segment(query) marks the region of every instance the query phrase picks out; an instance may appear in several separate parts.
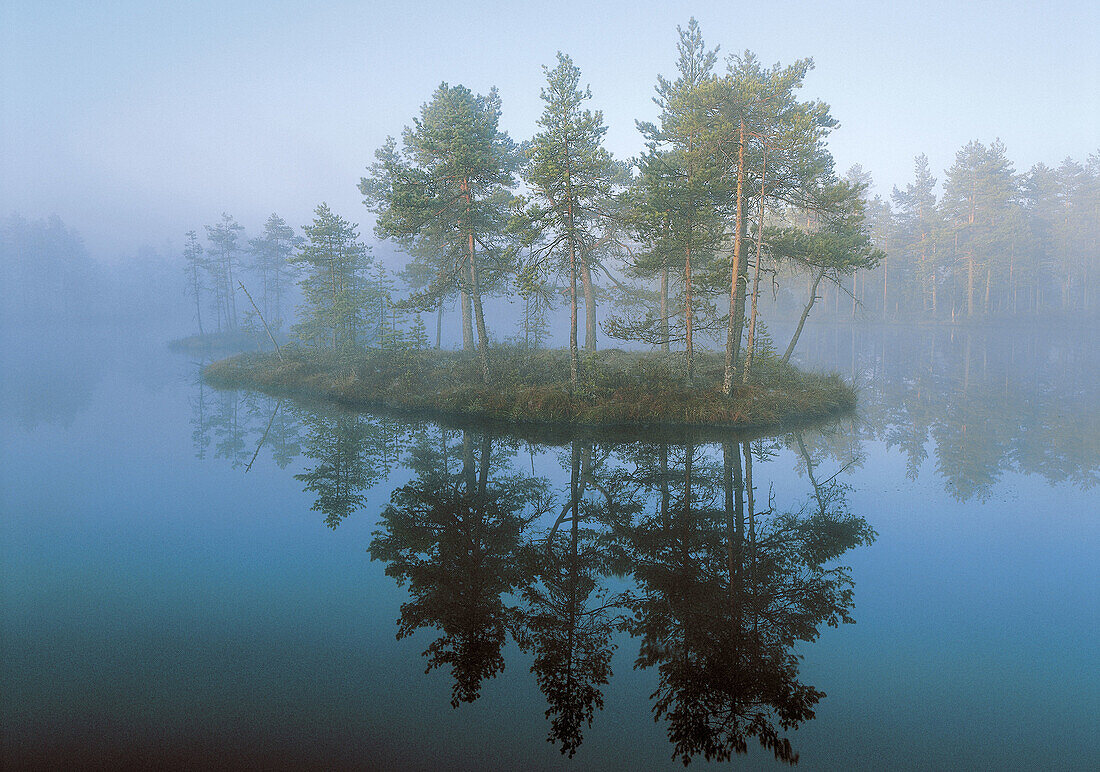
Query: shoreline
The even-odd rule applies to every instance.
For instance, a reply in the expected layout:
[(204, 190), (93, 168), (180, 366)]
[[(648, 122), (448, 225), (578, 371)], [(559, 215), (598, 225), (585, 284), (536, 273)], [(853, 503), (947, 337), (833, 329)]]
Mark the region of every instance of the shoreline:
[(273, 352), (237, 354), (206, 366), (202, 377), (215, 388), (258, 390), (273, 396), (326, 402), (351, 409), (381, 411), (454, 425), (490, 425), (518, 434), (554, 437), (599, 436), (648, 438), (698, 436), (720, 436), (813, 423), (850, 414), (856, 406), (856, 390), (839, 375), (807, 372), (767, 357), (758, 359), (759, 368), (747, 385), (738, 383), (728, 400), (720, 391), (723, 355), (709, 352), (696, 354), (696, 380), (689, 386), (683, 375), (683, 355), (606, 350), (582, 354), (582, 379), (576, 394), (569, 394), (567, 351), (558, 350), (525, 351), (503, 347), (491, 349), (493, 382), (487, 385), (481, 381), (475, 353), (428, 350), (360, 350), (342, 354), (332, 351), (290, 347), (283, 348), (283, 359)]

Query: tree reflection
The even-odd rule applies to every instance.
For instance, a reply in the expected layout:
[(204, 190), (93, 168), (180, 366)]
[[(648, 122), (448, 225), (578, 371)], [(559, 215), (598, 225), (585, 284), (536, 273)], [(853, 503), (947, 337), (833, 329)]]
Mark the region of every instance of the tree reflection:
[[(410, 464), (416, 479), (393, 492), (370, 546), (371, 558), (387, 562), (386, 574), (409, 586), (411, 599), (401, 607), (398, 637), (403, 638), (422, 628), (434, 628), (442, 633), (423, 653), (429, 659), (426, 672), (449, 665), (453, 679), (451, 706), (479, 698), (482, 681), (495, 676), (504, 666), (502, 650), (509, 630), (517, 630), (524, 615), (511, 599), (512, 592), (528, 583), (529, 560), (523, 535), (532, 521), (549, 511), (550, 501), (545, 481), (510, 471), (504, 464), (492, 464), (493, 437), (463, 433), (459, 447), (449, 447), (445, 431), (437, 449), (425, 443), (413, 448)], [(455, 471), (449, 471), (454, 457), (458, 457)]]
[(302, 411), (299, 419), (305, 434), (303, 440), (303, 455), (316, 462), (294, 477), (305, 484), (305, 489), (317, 497), (311, 509), (323, 513), (326, 526), (333, 528), (364, 505), (366, 491), (386, 476), (399, 457), (404, 429), (394, 421), (357, 413), (337, 411), (326, 413)]
[(838, 486), (817, 505), (792, 514), (756, 509), (752, 483), (752, 455), (747, 444), (724, 443), (721, 467), (691, 446), (684, 447), (677, 469), (681, 480), (664, 515), (642, 518), (624, 535), (632, 555), (638, 588), (631, 601), (627, 631), (641, 639), (636, 666), (658, 668), (658, 689), (653, 693), (655, 717), (665, 719), (675, 755), (686, 763), (699, 754), (709, 760), (726, 760), (734, 753), (745, 753), (752, 737), (780, 760), (795, 763), (798, 756), (783, 733), (814, 716), (814, 706), (825, 694), (798, 681), (798, 657), (790, 650), (796, 642), (816, 640), (820, 625), (851, 622), (852, 583), (846, 569), (824, 565), (855, 545), (869, 542), (874, 534), (866, 522), (849, 514)]
[[(297, 448), (306, 462), (297, 477), (331, 528), (367, 504), (367, 490), (403, 465), (413, 474), (390, 495), (370, 542), (370, 558), (386, 563), (385, 572), (410, 591), (397, 622), (398, 639), (433, 630), (425, 649), (426, 671), (449, 670), (452, 706), (478, 699), (485, 681), (503, 671), (509, 637), (531, 656), (531, 672), (546, 701), (549, 740), (572, 758), (603, 705), (616, 651), (636, 641), (635, 668), (654, 669), (658, 682), (651, 696), (653, 717), (665, 724), (675, 759), (727, 760), (757, 742), (779, 760), (795, 764), (799, 756), (786, 735), (812, 717), (823, 692), (801, 680), (795, 645), (817, 639), (822, 626), (852, 622), (853, 580), (836, 558), (875, 537), (867, 521), (849, 513), (843, 474), (863, 458), (851, 432), (797, 432), (786, 437), (705, 445), (642, 443), (603, 446), (578, 439), (561, 451), (531, 447), (519, 462), (519, 442), (484, 433), (433, 428), (373, 416), (268, 403), (266, 414), (250, 403), (218, 395), (217, 409), (200, 393), (200, 416), (224, 415), (210, 430), (215, 437), (236, 437), (234, 459), (258, 456), (265, 446), (276, 460), (289, 459)], [(777, 490), (763, 480), (786, 457), (808, 482), (806, 491)]]
[[(1100, 398), (1095, 377), (1098, 348), (1080, 332), (1062, 329), (1053, 341), (1046, 331), (1003, 334), (977, 329), (958, 331), (935, 328), (898, 331), (817, 329), (814, 350), (835, 352), (820, 364), (863, 375), (859, 411), (864, 422), (855, 438), (882, 440), (906, 454), (908, 474), (915, 479), (927, 460), (931, 460), (947, 491), (959, 501), (987, 500), (1005, 472), (1036, 473), (1052, 483), (1069, 482), (1086, 490), (1100, 483)], [(835, 345), (840, 337), (850, 338), (850, 346)]]
[(228, 459), (234, 468), (245, 464), (251, 452), (246, 443), (249, 428), (250, 408), (256, 401), (254, 395), (243, 395), (238, 392), (220, 391), (216, 392), (212, 411), (208, 414), (214, 437), (214, 451), (217, 458)]
[(611, 528), (625, 516), (629, 518), (630, 499), (621, 500), (611, 493), (612, 480), (599, 480), (603, 458), (598, 458), (591, 444), (574, 441), (569, 450), (570, 484), (564, 505), (542, 544), (531, 551), (534, 569), (525, 592), (524, 628), (521, 642), (535, 653), (532, 670), (549, 704), (546, 714), (551, 723), (548, 740), (559, 745), (562, 752), (572, 758), (583, 739), (584, 728), (591, 725), (596, 710), (603, 709), (602, 688), (611, 676), (612, 638), (619, 616), (618, 599), (611, 598), (603, 580), (615, 573), (613, 555), (609, 541)]
[(825, 478), (802, 435), (789, 439), (808, 471), (813, 490), (796, 512), (779, 511), (770, 494), (764, 507), (756, 499), (752, 465), (764, 463), (779, 449), (776, 442), (711, 446), (635, 445), (609, 450), (575, 440), (563, 457), (569, 485), (555, 503), (546, 480), (510, 466), (506, 447), (495, 456), (492, 437), (466, 433), (454, 444), (441, 437), (416, 443), (407, 460), (416, 477), (393, 493), (371, 545), (371, 557), (387, 562), (386, 573), (409, 587), (411, 599), (400, 609), (399, 638), (428, 627), (441, 633), (425, 650), (429, 671), (448, 665), (453, 678), (452, 705), (478, 698), (483, 681), (504, 669), (503, 649), (509, 634), (533, 656), (532, 672), (547, 701), (548, 739), (572, 757), (603, 703), (603, 688), (611, 678), (613, 654), (623, 632), (639, 641), (635, 667), (657, 669), (658, 685), (652, 696), (654, 717), (665, 720), (676, 758), (721, 760), (746, 751), (753, 738), (783, 761), (794, 763), (798, 757), (784, 733), (811, 718), (823, 692), (800, 681), (796, 643), (816, 640), (821, 626), (851, 622), (852, 582), (846, 569), (831, 565), (846, 550), (874, 539), (869, 524), (847, 512), (846, 487), (833, 476)]

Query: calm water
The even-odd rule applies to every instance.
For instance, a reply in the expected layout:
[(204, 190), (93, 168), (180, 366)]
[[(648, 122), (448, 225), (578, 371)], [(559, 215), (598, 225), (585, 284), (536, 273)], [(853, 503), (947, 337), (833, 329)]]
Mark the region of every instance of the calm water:
[(158, 336), (122, 340), (116, 334), (5, 339), (0, 367), (0, 701), (4, 766), (250, 764), (267, 767), (660, 769), (732, 754), (735, 766), (776, 768), (775, 754), (798, 753), (801, 768), (1097, 768), (1100, 764), (1100, 570), (1100, 396), (1097, 346), (1083, 333), (822, 328), (807, 331), (805, 361), (855, 377), (862, 392), (858, 417), (778, 436), (619, 444), (588, 440), (553, 446), (480, 431), (340, 412), (203, 387), (193, 358), (168, 352)]

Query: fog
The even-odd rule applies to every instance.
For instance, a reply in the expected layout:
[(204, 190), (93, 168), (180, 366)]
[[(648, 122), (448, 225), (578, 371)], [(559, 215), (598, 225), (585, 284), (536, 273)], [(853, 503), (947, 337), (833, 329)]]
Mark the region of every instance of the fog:
[[(830, 178), (863, 186), (862, 227), (880, 256), (824, 278), (808, 323), (1077, 324), (1096, 316), (1099, 159), (1095, 133), (1100, 105), (1092, 74), (1100, 65), (1091, 34), (1100, 23), (1095, 4), (967, 6), (932, 4), (896, 9), (812, 5), (733, 12), (721, 4), (656, 5), (643, 14), (608, 9), (595, 19), (582, 4), (566, 3), (538, 11), (484, 2), (465, 14), (425, 4), (323, 4), (313, 7), (193, 4), (184, 9), (121, 3), (95, 9), (80, 4), (11, 2), (2, 9), (0, 163), (0, 272), (4, 294), (0, 322), (11, 331), (121, 324), (172, 339), (239, 328), (265, 346), (259, 315), (266, 311), (280, 341), (294, 338), (307, 270), (293, 258), (321, 202), (354, 227), (389, 303), (426, 291), (432, 296), (390, 321), (408, 335), (418, 323), (446, 349), (463, 346), (458, 294), (424, 289), (433, 264), (418, 241), (375, 227), (380, 205), (364, 194), (378, 148), (416, 122), (441, 81), (467, 85), (478, 95), (500, 88), (500, 130), (520, 144), (537, 132), (546, 73), (558, 50), (572, 55), (607, 128), (602, 143), (638, 182), (647, 139), (635, 123), (660, 119), (655, 86), (676, 71), (676, 30), (694, 13), (720, 73), (749, 48), (764, 62), (813, 57), (798, 98), (825, 101), (837, 125), (822, 135)], [(648, 347), (652, 339), (622, 333), (653, 309), (656, 275), (638, 276), (633, 256), (649, 247), (638, 231), (620, 232), (595, 273), (588, 337), (598, 347)], [(564, 345), (569, 333), (563, 273), (540, 277), (546, 302), (534, 310), (518, 290), (523, 255), (485, 293), (489, 339), (530, 345), (533, 322), (541, 345)], [(777, 352), (812, 296), (813, 270), (775, 254), (759, 289), (760, 335)], [(697, 332), (702, 348), (722, 348), (721, 319), (730, 312), (720, 283), (698, 286)], [(265, 224), (276, 216), (290, 228), (287, 254), (264, 257)], [(776, 198), (761, 221), (772, 229), (798, 220), (799, 208)], [(682, 303), (686, 287), (679, 267), (667, 268), (672, 303)], [(217, 258), (214, 229), (232, 221), (234, 243)], [(671, 313), (671, 348), (683, 348), (683, 319)], [(517, 174), (508, 192), (531, 198), (529, 181)], [(729, 236), (713, 250), (719, 265), (734, 251)]]
[(1099, 768), (1097, 641), (1100, 453), (1100, 95), (1097, 3), (573, 2), (70, 3), (0, 0), (0, 766), (6, 768), (375, 768), (670, 769), (747, 754), (751, 769), (801, 761), (807, 769)]
[(638, 154), (644, 146), (633, 122), (654, 119), (653, 91), (656, 75), (675, 69), (674, 29), (694, 14), (723, 54), (752, 49), (767, 63), (813, 56), (817, 66), (808, 79), (807, 96), (829, 101), (842, 126), (829, 141), (842, 171), (857, 162), (873, 174), (882, 196), (909, 178), (913, 156), (926, 152), (935, 174), (950, 166), (956, 150), (972, 139), (1003, 139), (1021, 171), (1041, 160), (1051, 165), (1095, 151), (1100, 102), (1093, 76), (1100, 64), (1093, 38), (1100, 20), (1094, 3), (925, 3), (904, 5), (807, 3), (730, 9), (726, 3), (702, 3), (604, 4), (597, 15), (585, 3), (567, 2), (536, 9), (501, 3), (476, 3), (458, 9), (435, 3), (317, 3), (307, 9), (294, 4), (190, 3), (183, 7), (133, 2), (102, 4), (9, 0), (0, 10), (0, 212), (35, 219), (56, 215), (82, 235), (93, 258), (107, 263), (147, 245), (181, 248), (184, 233), (229, 212), (253, 230), (274, 210), (298, 229), (322, 200), (370, 234), (371, 220), (354, 185), (387, 135), (398, 135), (441, 80), (464, 84), (482, 94), (495, 84), (503, 98), (502, 126), (518, 141), (535, 132), (543, 70), (558, 49), (573, 55), (607, 120), (609, 149), (620, 159)]

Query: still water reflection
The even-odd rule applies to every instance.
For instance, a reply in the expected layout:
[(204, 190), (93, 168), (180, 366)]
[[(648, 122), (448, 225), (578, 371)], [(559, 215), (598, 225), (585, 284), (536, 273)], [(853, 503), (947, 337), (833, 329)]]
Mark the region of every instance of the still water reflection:
[[(208, 394), (200, 383), (196, 408), (204, 411), (195, 452), (205, 454), (210, 434), (217, 438), (215, 453), (246, 469), (260, 447), (270, 445), (274, 461), (285, 467), (288, 448), (300, 448), (306, 461), (297, 478), (330, 528), (362, 509), (372, 486), (383, 485), (399, 463), (412, 477), (390, 491), (369, 545), (370, 557), (385, 564), (385, 574), (409, 589), (396, 626), (399, 639), (427, 629), (433, 637), (424, 650), (428, 672), (442, 668), (451, 676), (451, 706), (479, 699), (483, 683), (505, 669), (505, 644), (510, 639), (534, 659), (530, 669), (547, 703), (548, 739), (572, 758), (604, 703), (602, 690), (612, 676), (617, 632), (626, 634), (634, 667), (657, 672), (651, 712), (665, 723), (675, 757), (726, 759), (757, 741), (783, 762), (799, 758), (786, 734), (811, 718), (824, 692), (800, 680), (796, 643), (816, 640), (821, 626), (852, 622), (853, 580), (837, 560), (850, 549), (873, 542), (874, 531), (865, 519), (849, 513), (843, 474), (859, 456), (837, 464), (821, 431), (703, 444), (569, 442), (565, 447), (540, 448), (508, 436), (293, 405), (230, 392)], [(778, 504), (776, 492), (759, 482), (780, 447), (796, 450), (808, 481), (795, 507)], [(259, 437), (254, 452), (244, 437)]]
[(2, 445), (0, 736), (5, 767), (201, 765), (216, 757), (229, 766), (368, 768), (649, 768), (727, 759), (756, 768), (797, 761), (805, 768), (1094, 768), (1100, 749), (1089, 727), (1100, 706), (1096, 673), (1100, 430), (1097, 353), (1084, 338), (818, 329), (809, 331), (808, 362), (839, 369), (860, 383), (860, 412), (835, 423), (763, 436), (646, 438), (513, 436), (470, 425), (445, 426), (211, 389), (197, 377), (199, 361), (127, 348), (54, 401), (34, 376), (57, 366), (34, 358), (66, 347), (6, 351)]

